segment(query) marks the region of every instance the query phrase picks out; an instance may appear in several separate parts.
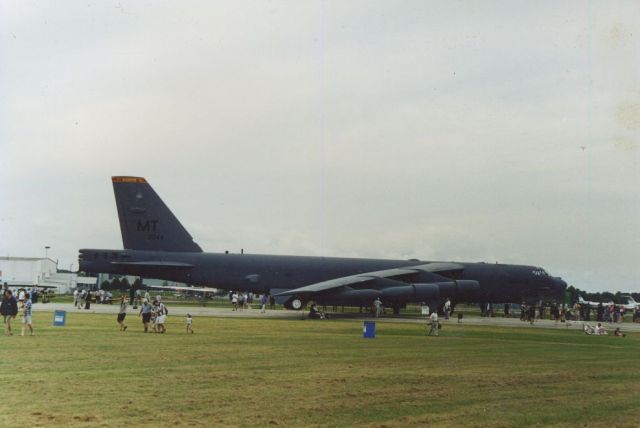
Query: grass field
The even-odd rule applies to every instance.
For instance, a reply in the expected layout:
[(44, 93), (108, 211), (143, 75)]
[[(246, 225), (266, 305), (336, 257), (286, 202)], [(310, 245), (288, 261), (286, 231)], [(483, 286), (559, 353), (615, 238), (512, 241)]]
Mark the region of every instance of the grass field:
[(52, 313), (38, 313), (34, 315), (35, 337), (0, 337), (0, 426), (173, 426), (484, 426), (499, 427), (522, 426), (640, 426), (640, 337), (634, 334), (625, 338), (584, 336), (578, 331), (447, 325), (438, 337), (425, 337), (424, 325), (378, 322), (376, 339), (362, 339), (362, 321), (340, 320), (317, 321), (213, 318), (195, 318), (193, 335), (184, 334), (183, 318), (169, 317), (167, 335), (142, 334), (138, 317), (128, 315), (129, 332), (119, 332), (113, 315), (68, 313), (67, 327), (51, 327)]

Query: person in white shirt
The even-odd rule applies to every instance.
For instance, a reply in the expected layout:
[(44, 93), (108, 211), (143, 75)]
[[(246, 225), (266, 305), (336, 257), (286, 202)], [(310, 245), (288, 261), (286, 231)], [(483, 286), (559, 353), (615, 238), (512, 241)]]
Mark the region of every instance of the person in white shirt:
[(166, 329), (165, 324), (168, 312), (165, 305), (161, 302), (159, 302), (157, 306), (157, 313), (156, 324), (157, 332), (160, 333), (165, 333)]
[(443, 310), (444, 311), (445, 319), (449, 320), (449, 316), (451, 308), (451, 303), (449, 299), (447, 299), (444, 305)]
[(376, 298), (374, 301), (375, 313), (375, 317), (377, 318), (381, 316), (382, 312), (382, 304), (381, 300), (377, 297)]
[(231, 302), (233, 306), (233, 311), (237, 311), (238, 309), (238, 295), (236, 292), (232, 292), (232, 295)]
[(127, 326), (124, 321), (127, 313), (127, 303), (126, 299), (124, 295), (122, 295), (120, 305), (120, 309), (117, 317), (117, 321), (120, 326), (120, 331), (126, 331), (127, 327)]
[(603, 327), (601, 323), (598, 323), (594, 330), (596, 335), (606, 335), (608, 334), (605, 328), (606, 327)]
[(193, 320), (192, 316), (188, 313), (186, 316), (186, 332), (189, 333), (194, 333), (192, 326)]
[(25, 327), (28, 327), (30, 331), (30, 335), (33, 336), (32, 317), (32, 302), (28, 294), (26, 297), (26, 301), (24, 302), (22, 310), (23, 310), (22, 323), (21, 336), (24, 336), (25, 331)]
[(428, 334), (430, 337), (433, 333), (433, 335), (438, 336), (439, 335), (438, 328), (439, 325), (437, 311), (433, 311), (429, 318), (430, 322), (430, 330)]

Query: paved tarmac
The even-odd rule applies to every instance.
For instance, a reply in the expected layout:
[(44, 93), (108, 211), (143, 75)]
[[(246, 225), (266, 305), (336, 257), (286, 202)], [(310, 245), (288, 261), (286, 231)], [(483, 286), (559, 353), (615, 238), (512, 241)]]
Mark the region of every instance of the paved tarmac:
[[(188, 313), (195, 317), (257, 318), (282, 319), (300, 320), (307, 317), (308, 312), (281, 310), (266, 310), (265, 314), (261, 313), (259, 309), (246, 309), (242, 311), (234, 311), (230, 308), (174, 305), (168, 305), (169, 317), (176, 316), (183, 317)], [(532, 325), (521, 321), (517, 318), (505, 318), (501, 317), (487, 318), (475, 316), (467, 316), (461, 322), (466, 325), (479, 325), (509, 327), (543, 328), (556, 329), (582, 329), (584, 322), (578, 321), (561, 323), (550, 320), (538, 320)], [(92, 304), (89, 310), (75, 308), (71, 303), (38, 303), (33, 305), (33, 312), (53, 312), (57, 310), (64, 310), (70, 313), (84, 313), (117, 314), (119, 310), (119, 304), (106, 305), (98, 304)], [(356, 313), (339, 313), (329, 313), (330, 318), (359, 321), (372, 320), (379, 322), (418, 323), (426, 323), (426, 318), (415, 316), (398, 316), (386, 315), (378, 319)], [(612, 332), (616, 327), (620, 327), (623, 332), (640, 332), (640, 323), (623, 322), (618, 324), (604, 323), (608, 331)], [(449, 323), (454, 324), (458, 322), (456, 317), (446, 320), (440, 316), (440, 321), (445, 325)], [(129, 306), (127, 313), (137, 315), (138, 311)], [(596, 325), (596, 321), (590, 321), (588, 325)]]

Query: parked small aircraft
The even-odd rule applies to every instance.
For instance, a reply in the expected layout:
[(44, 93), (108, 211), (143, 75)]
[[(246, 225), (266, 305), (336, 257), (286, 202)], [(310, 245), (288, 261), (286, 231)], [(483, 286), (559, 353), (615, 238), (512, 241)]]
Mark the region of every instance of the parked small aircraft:
[(627, 301), (621, 305), (627, 311), (634, 311), (638, 308), (640, 304), (635, 301), (632, 296), (627, 295), (623, 295), (625, 296), (621, 296)]
[(587, 305), (592, 308), (596, 308), (601, 304), (606, 307), (610, 306), (614, 304), (612, 301), (604, 302), (589, 301), (585, 301), (582, 297), (583, 296), (578, 296), (578, 303), (582, 305)]

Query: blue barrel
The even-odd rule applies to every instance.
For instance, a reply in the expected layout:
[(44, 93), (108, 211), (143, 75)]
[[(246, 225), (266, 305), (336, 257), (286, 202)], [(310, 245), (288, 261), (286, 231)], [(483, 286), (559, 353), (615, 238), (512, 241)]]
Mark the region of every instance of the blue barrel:
[(375, 321), (364, 321), (363, 334), (363, 338), (375, 338), (375, 334), (376, 326)]

